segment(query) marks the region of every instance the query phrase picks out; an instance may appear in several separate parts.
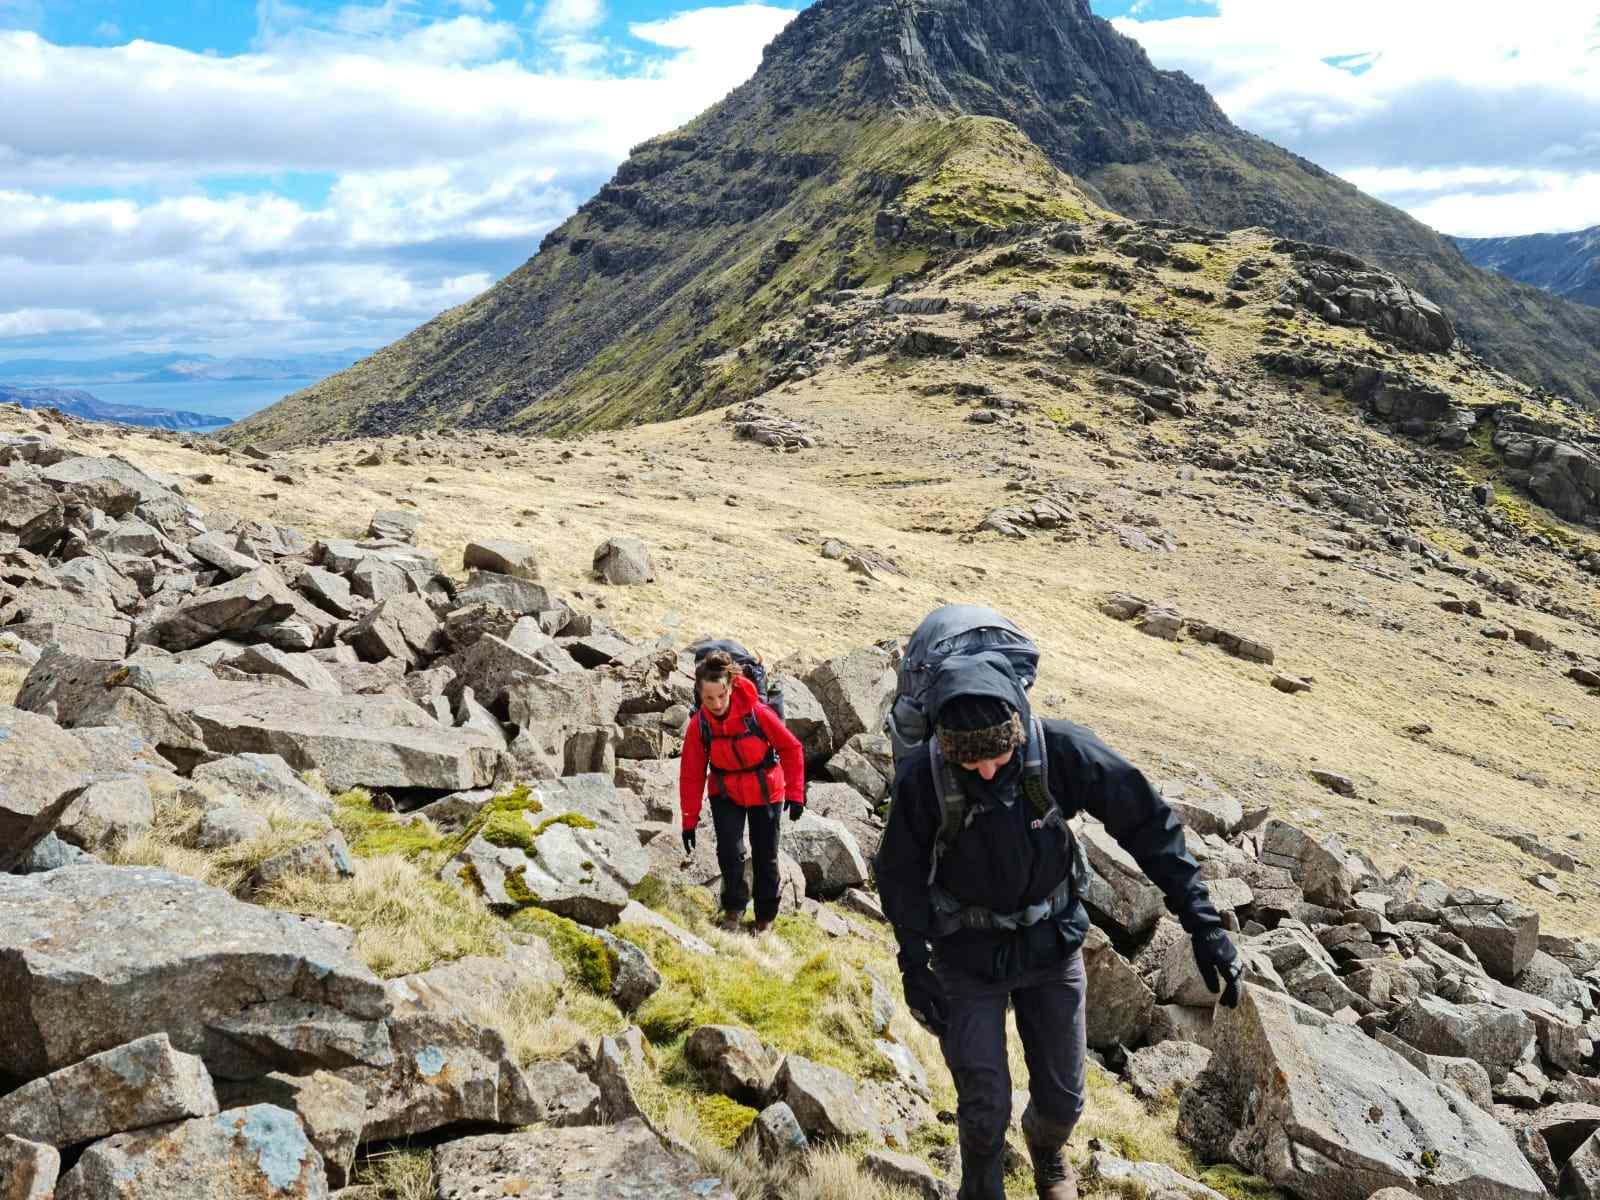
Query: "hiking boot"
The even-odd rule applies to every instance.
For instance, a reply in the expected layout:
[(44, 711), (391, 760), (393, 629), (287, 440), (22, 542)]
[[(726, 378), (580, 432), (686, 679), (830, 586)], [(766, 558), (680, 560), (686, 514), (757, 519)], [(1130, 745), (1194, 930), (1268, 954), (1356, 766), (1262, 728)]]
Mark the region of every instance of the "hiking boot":
[(756, 920), (753, 925), (753, 933), (760, 934), (767, 932), (770, 928), (772, 923), (770, 920)]
[(742, 914), (724, 910), (717, 919), (717, 926), (725, 931), (736, 932), (739, 928)]
[(1075, 1169), (1065, 1160), (1060, 1145), (1050, 1148), (1029, 1144), (1028, 1149), (1033, 1163), (1036, 1191), (1039, 1200), (1078, 1200), (1078, 1193)]

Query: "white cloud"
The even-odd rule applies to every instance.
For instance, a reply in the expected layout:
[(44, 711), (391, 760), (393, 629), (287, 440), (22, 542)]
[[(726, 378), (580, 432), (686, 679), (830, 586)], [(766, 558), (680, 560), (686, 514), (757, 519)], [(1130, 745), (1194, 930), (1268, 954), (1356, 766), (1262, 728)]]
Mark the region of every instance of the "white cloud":
[(546, 0), (538, 22), (539, 31), (546, 34), (575, 34), (585, 32), (599, 25), (604, 20), (604, 6), (601, 0)]
[[(280, 0), (258, 0), (255, 49), (226, 58), (140, 41), (117, 47), (60, 47), (26, 31), (0, 32), (0, 111), (23, 115), (0, 131), (0, 269), (9, 314), (0, 314), (8, 338), (90, 337), (219, 345), (380, 344), (490, 285), (495, 276), (533, 254), (540, 237), (573, 210), (635, 143), (686, 121), (753, 71), (763, 45), (794, 12), (755, 4), (687, 14), (641, 27), (644, 53), (573, 35), (547, 43), (538, 68), (527, 65), (522, 35), (481, 0), (454, 0), (458, 15), (424, 20), (411, 0), (349, 6), (319, 18)], [(304, 177), (326, 181), (326, 196), (293, 182)], [(628, 76), (602, 73), (630, 55)], [(105, 191), (103, 199), (82, 199), (83, 188)]]
[[(1121, 19), (1114, 24), (1140, 41), (1158, 66), (1184, 70), (1209, 87), (1233, 120), (1353, 180), (1396, 185), (1378, 194), (1404, 205), (1412, 182), (1383, 172), (1478, 169), (1493, 174), (1486, 191), (1460, 176), (1461, 189), (1412, 210), (1422, 219), (1457, 233), (1502, 224), (1528, 232), (1570, 223), (1594, 196), (1584, 177), (1600, 170), (1600, 75), (1593, 57), (1599, 26), (1593, 0), (1542, 0), (1516, 18), (1497, 0), (1344, 0), (1336, 6), (1266, 0), (1220, 0), (1215, 15), (1158, 20)], [(1591, 209), (1586, 223), (1600, 223), (1600, 209)]]
[(79, 310), (33, 308), (0, 313), (0, 339), (28, 337), (98, 328), (104, 323), (95, 314)]

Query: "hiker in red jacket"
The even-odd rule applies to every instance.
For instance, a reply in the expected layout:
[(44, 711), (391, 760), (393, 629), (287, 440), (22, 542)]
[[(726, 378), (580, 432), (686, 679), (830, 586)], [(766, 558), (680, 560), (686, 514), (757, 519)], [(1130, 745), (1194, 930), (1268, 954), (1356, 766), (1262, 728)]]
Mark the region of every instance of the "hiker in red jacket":
[(759, 700), (755, 686), (727, 652), (712, 653), (697, 665), (695, 674), (698, 705), (686, 725), (680, 769), (680, 800), (685, 855), (694, 853), (703, 792), (709, 791), (722, 882), (722, 926), (735, 930), (751, 897), (744, 875), (744, 829), (748, 819), (753, 856), (755, 932), (765, 932), (779, 911), (778, 852), (781, 808), (787, 808), (791, 821), (800, 819), (804, 803), (803, 747), (773, 710)]

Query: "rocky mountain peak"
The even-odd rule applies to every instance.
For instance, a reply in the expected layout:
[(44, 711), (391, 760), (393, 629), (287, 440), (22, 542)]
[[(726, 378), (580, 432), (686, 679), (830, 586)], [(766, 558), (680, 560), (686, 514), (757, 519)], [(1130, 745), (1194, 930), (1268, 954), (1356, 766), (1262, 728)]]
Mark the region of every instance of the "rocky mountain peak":
[(828, 109), (888, 106), (900, 109), (927, 107), (1012, 120), (1066, 171), (1086, 171), (1115, 162), (1138, 162), (1152, 156), (1151, 133), (1226, 133), (1234, 128), (1203, 87), (1182, 73), (1156, 70), (1140, 46), (1090, 11), (1087, 0), (822, 0), (805, 11), (767, 48), (760, 71), (747, 87), (780, 98), (784, 105)]

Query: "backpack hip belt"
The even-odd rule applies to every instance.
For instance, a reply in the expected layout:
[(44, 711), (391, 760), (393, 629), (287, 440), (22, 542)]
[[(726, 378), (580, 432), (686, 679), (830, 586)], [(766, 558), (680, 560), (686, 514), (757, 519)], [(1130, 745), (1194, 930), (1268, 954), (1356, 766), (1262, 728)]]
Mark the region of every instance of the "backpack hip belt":
[(941, 887), (935, 885), (930, 891), (933, 909), (933, 936), (941, 938), (963, 930), (990, 930), (1015, 931), (1055, 917), (1068, 910), (1076, 903), (1078, 887), (1071, 871), (1049, 896), (1035, 904), (1015, 912), (1002, 914), (977, 906), (964, 906)]

